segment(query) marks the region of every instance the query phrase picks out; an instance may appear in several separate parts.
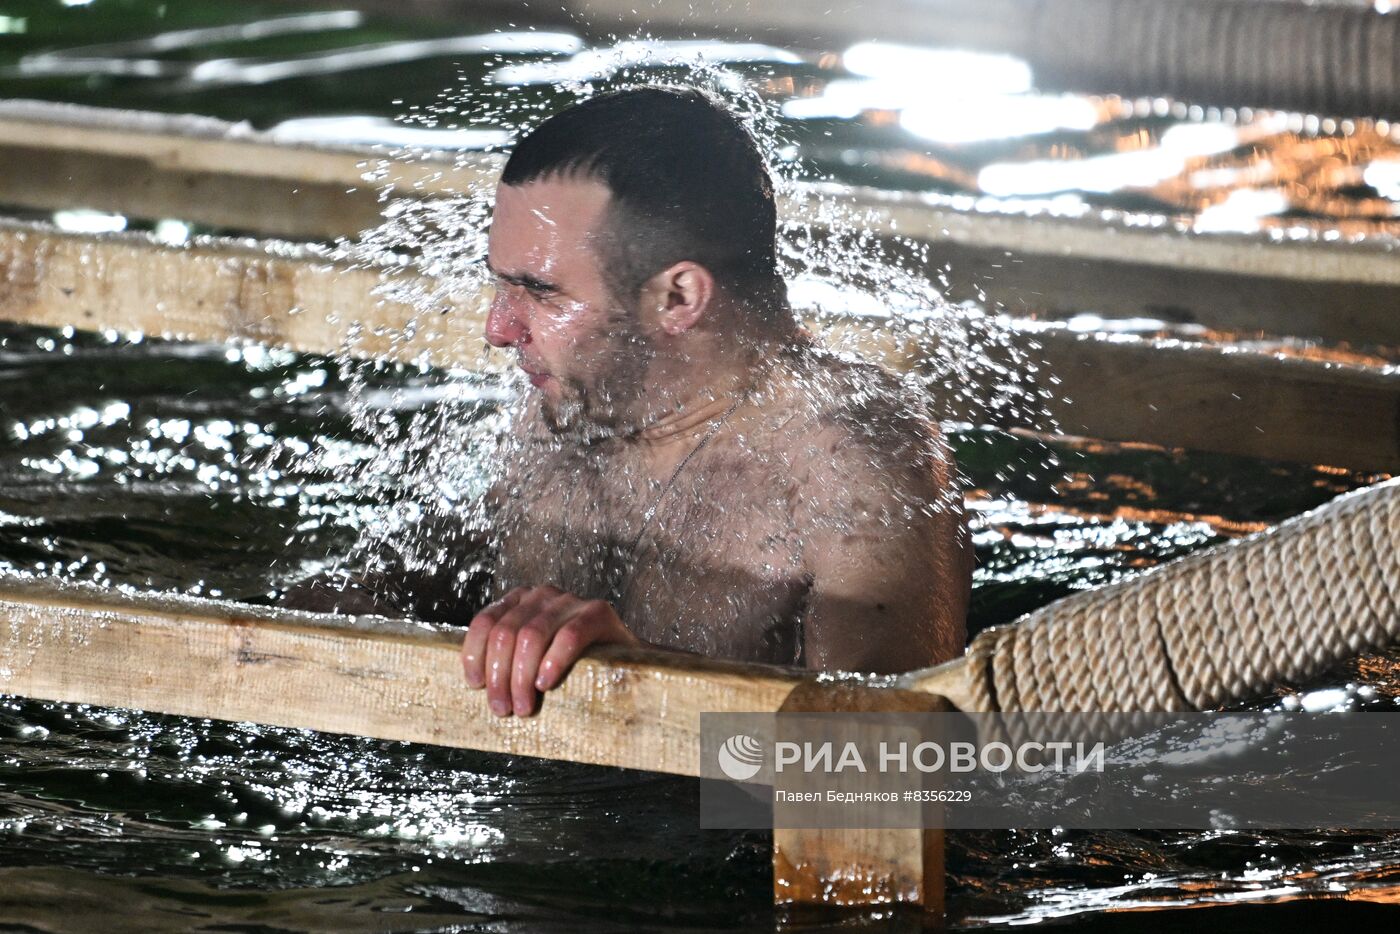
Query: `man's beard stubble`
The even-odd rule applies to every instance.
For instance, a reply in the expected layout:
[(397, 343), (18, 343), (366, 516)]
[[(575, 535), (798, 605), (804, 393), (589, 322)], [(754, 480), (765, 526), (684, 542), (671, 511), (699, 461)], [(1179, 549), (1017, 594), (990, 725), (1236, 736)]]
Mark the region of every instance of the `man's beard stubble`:
[(645, 426), (643, 399), (646, 373), (655, 353), (654, 343), (640, 330), (636, 312), (617, 306), (596, 334), (597, 340), (606, 342), (607, 347), (599, 353), (593, 366), (594, 376), (587, 379), (559, 378), (560, 395), (557, 403), (543, 397), (540, 410), (547, 429), (557, 437), (583, 443), (625, 434)]

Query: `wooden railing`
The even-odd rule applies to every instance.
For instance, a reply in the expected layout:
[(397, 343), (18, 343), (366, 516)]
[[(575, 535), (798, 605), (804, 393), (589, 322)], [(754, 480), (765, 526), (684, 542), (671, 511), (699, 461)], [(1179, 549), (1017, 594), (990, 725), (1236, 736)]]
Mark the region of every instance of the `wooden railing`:
[[(0, 320), (93, 330), (112, 329), (194, 340), (254, 340), (304, 351), (418, 359), (437, 364), (480, 366), (484, 317), (481, 296), (465, 295), (437, 314), (375, 297), (375, 289), (389, 278), (412, 279), (416, 272), (345, 265), (318, 248), (207, 238), (190, 245), (171, 248), (145, 235), (77, 235), (42, 226), (0, 222)], [(1075, 333), (1062, 326), (1009, 321), (1009, 340), (1021, 357), (1043, 364), (1037, 377), (1046, 391), (1048, 409), (986, 410), (977, 400), (994, 390), (973, 388), (949, 415), (1044, 431), (1052, 420), (1067, 434), (1381, 471), (1400, 470), (1400, 371), (1292, 358), (1207, 345)], [(928, 359), (918, 337), (868, 321), (837, 321), (828, 328), (851, 332), (842, 347), (863, 344), (893, 369), (919, 369)]]

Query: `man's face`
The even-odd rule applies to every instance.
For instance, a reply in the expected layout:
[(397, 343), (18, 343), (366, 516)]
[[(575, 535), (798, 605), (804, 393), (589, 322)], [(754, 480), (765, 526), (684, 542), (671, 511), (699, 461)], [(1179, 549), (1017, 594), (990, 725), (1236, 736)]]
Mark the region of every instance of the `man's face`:
[(551, 177), (517, 186), (499, 185), (489, 240), (488, 261), (497, 285), (486, 324), (487, 341), (494, 346), (515, 349), (521, 369), (541, 395), (545, 417), (556, 431), (587, 422), (611, 426), (639, 392), (651, 345), (640, 334), (635, 309), (621, 306), (606, 283), (599, 257), (599, 238), (604, 229), (610, 195), (605, 185), (592, 179)]

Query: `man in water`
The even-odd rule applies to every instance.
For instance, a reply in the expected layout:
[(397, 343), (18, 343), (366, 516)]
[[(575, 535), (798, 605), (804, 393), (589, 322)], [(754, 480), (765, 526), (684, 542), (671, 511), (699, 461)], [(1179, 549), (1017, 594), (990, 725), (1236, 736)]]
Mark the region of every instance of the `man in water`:
[(878, 366), (841, 359), (817, 348), (794, 318), (776, 262), (776, 205), (767, 165), (750, 133), (726, 108), (698, 90), (639, 88), (591, 98), (554, 116), (517, 143), (499, 183), (487, 259), (497, 286), (485, 329), (490, 345), (510, 350), (531, 385), (514, 420), (508, 453), (489, 499), (496, 548), (495, 599), (471, 619), (461, 652), (466, 678), (500, 715), (529, 715), (589, 646), (604, 643), (647, 645), (722, 658), (851, 671), (892, 672), (932, 665), (962, 651), (972, 561), (952, 459), (916, 391)]

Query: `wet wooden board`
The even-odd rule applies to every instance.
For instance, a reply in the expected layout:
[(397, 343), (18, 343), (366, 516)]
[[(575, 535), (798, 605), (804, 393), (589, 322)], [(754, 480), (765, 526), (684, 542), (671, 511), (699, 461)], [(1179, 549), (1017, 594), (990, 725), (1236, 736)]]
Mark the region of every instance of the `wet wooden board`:
[(381, 218), (380, 189), (386, 186), (402, 197), (451, 197), (482, 183), (493, 183), (500, 167), (496, 158), (474, 153), (427, 152), (408, 158), (391, 146), (310, 145), (279, 141), (274, 136), (215, 119), (25, 101), (0, 101), (0, 205), (47, 211), (90, 208), (149, 220), (178, 219), (207, 227), (306, 240), (334, 240), (376, 226)]
[[(853, 691), (866, 698), (862, 709), (947, 710), (947, 702), (935, 696), (838, 684), (792, 669), (717, 661), (676, 653), (599, 646), (589, 652), (529, 718), (495, 717), (487, 708), (484, 693), (467, 688), (460, 663), (461, 629), (375, 618), (330, 616), (187, 597), (119, 593), (94, 587), (0, 576), (0, 694), (319, 731), (692, 776), (701, 775), (701, 713), (777, 713), (800, 686), (800, 709), (848, 709), (839, 705)], [(774, 840), (775, 900), (854, 905), (914, 903), (940, 915), (943, 908), (943, 835), (933, 831), (780, 832)]]
[[(374, 290), (386, 279), (384, 270), (352, 267), (331, 258), (326, 251), (288, 244), (220, 239), (171, 248), (145, 235), (97, 236), (63, 234), (45, 226), (0, 222), (0, 319), (57, 328), (67, 326), (94, 331), (110, 329), (187, 340), (261, 342), (313, 353), (337, 354), (352, 340), (358, 354), (447, 364), (472, 359), (482, 344), (483, 315), (466, 301), (446, 307), (440, 316), (421, 316), (410, 306), (377, 297)], [(386, 274), (405, 287), (413, 286), (413, 272)]]
[(1116, 440), (1141, 440), (1167, 446), (1389, 472), (1400, 470), (1400, 368), (1383, 369), (1334, 364), (1207, 345), (1075, 334), (1062, 329), (1046, 329), (1032, 338), (1043, 345), (1047, 371), (1055, 377), (1049, 408), (1061, 433)]
[[(199, 340), (254, 340), (321, 354), (342, 351), (445, 365), (482, 366), (483, 297), (461, 296), (437, 314), (416, 318), (411, 307), (375, 297), (381, 270), (347, 267), (324, 253), (287, 245), (209, 239), (183, 248), (168, 247), (142, 235), (73, 236), (38, 226), (0, 223), (0, 320), (93, 330), (112, 329)], [(1012, 337), (1023, 355), (1043, 363), (1042, 376), (1058, 431), (1074, 435), (1382, 471), (1400, 470), (1400, 372), (1189, 344), (1077, 334), (1062, 328), (1026, 324)], [(866, 325), (855, 333), (891, 367), (910, 369), (925, 365), (919, 343)], [(1011, 427), (1048, 428), (1030, 412), (985, 412), (974, 403), (969, 411), (948, 414)], [(414, 273), (394, 271), (406, 281)]]
[[(945, 902), (945, 834), (941, 828), (891, 827), (880, 829), (792, 828), (779, 826), (774, 829), (774, 893), (776, 902), (842, 907), (869, 903), (873, 895), (879, 903), (917, 904), (933, 915), (942, 916)], [(807, 682), (792, 689), (779, 712), (790, 716), (779, 719), (775, 726), (780, 742), (786, 730), (793, 729), (792, 739), (811, 735), (812, 725), (802, 728), (802, 713), (825, 714), (847, 712), (912, 713), (940, 713), (954, 709), (947, 699), (932, 693), (887, 687), (873, 688), (858, 684), (822, 684)], [(862, 791), (862, 777), (836, 777), (836, 790)], [(781, 791), (792, 776), (779, 774), (775, 788)], [(783, 805), (775, 805), (775, 819)]]
[[(944, 197), (843, 187), (832, 193), (861, 225), (885, 237), (899, 235), (928, 245), (930, 268), (949, 267), (949, 296), (956, 300), (984, 297), (1015, 314), (1067, 314), (1087, 310), (1114, 315), (1143, 315), (1222, 328), (1400, 345), (1400, 264), (1391, 241), (1341, 244), (1314, 240), (1276, 242), (1263, 235), (1222, 234), (1194, 235), (1168, 227), (1135, 226), (1100, 217), (1075, 218), (977, 211)], [(42, 211), (90, 208), (152, 220), (172, 218), (214, 228), (299, 239), (329, 240), (356, 236), (380, 221), (379, 188), (386, 185), (395, 197), (446, 198), (493, 183), (499, 162), (478, 153), (405, 153), (386, 147), (293, 144), (221, 121), (9, 100), (0, 106), (0, 205)], [(784, 206), (785, 217), (811, 222), (819, 236), (827, 227), (807, 206), (823, 186), (802, 186)]]
[(122, 594), (88, 587), (0, 577), (0, 693), (307, 729), (697, 776), (701, 712), (777, 712), (791, 689), (809, 676), (775, 667), (721, 662), (672, 653), (603, 647), (589, 653), (532, 718), (497, 718), (489, 712), (483, 692), (466, 687), (459, 658), (461, 630), (369, 618), (352, 618), (252, 607), (223, 601)]

